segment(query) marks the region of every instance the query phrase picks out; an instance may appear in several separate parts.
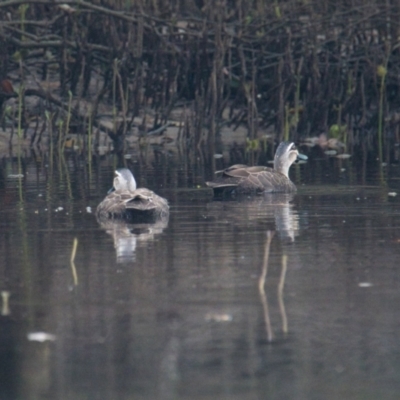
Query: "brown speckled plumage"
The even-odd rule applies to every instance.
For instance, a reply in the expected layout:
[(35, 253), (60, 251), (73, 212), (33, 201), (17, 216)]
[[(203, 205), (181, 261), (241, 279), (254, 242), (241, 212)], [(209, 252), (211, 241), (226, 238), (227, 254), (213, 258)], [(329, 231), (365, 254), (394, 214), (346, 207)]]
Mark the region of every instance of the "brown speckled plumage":
[(108, 194), (102, 202), (97, 206), (97, 215), (99, 219), (107, 219), (111, 218), (118, 219), (123, 219), (130, 222), (150, 222), (166, 216), (169, 212), (169, 208), (167, 200), (159, 196), (149, 189), (143, 188), (136, 188), (136, 182), (130, 170), (124, 168), (116, 171), (116, 175), (114, 179), (114, 191)]
[(253, 193), (292, 192), (296, 191), (296, 187), (293, 182), (289, 179), (288, 172), (290, 167), (296, 159), (298, 157), (305, 159), (308, 157), (299, 154), (293, 143), (289, 142), (282, 142), (277, 149), (274, 160), (274, 169), (262, 166), (248, 166), (240, 164), (234, 165), (222, 171), (217, 172), (218, 176), (214, 181), (205, 183), (213, 189), (215, 194), (221, 194), (225, 192), (248, 193)]

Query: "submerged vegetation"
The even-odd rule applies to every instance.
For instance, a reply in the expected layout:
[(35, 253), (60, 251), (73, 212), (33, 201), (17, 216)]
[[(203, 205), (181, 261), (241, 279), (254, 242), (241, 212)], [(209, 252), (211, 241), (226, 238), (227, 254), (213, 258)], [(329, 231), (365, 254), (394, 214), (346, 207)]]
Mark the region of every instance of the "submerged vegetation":
[[(32, 144), (39, 144), (44, 130), (51, 135), (49, 146), (64, 150), (68, 135), (75, 132), (85, 133), (86, 146), (99, 148), (102, 133), (113, 141), (114, 148), (123, 149), (127, 135), (135, 134), (142, 137), (161, 134), (175, 122), (178, 127), (177, 140), (193, 149), (206, 148), (209, 154), (215, 154), (221, 127), (228, 124), (233, 132), (239, 125), (247, 128), (247, 142), (258, 148), (259, 130), (274, 132), (278, 140), (307, 138), (324, 134), (347, 145), (362, 144), (374, 148), (382, 160), (383, 142), (389, 138), (399, 141), (400, 31), (400, 7), (397, 3), (359, 0), (321, 1), (314, 0), (292, 1), (154, 0), (99, 0), (95, 1), (69, 0), (64, 2), (7, 0), (0, 3), (0, 79), (1, 122), (3, 129), (14, 120), (20, 134)], [(7, 100), (16, 97), (14, 112)]]

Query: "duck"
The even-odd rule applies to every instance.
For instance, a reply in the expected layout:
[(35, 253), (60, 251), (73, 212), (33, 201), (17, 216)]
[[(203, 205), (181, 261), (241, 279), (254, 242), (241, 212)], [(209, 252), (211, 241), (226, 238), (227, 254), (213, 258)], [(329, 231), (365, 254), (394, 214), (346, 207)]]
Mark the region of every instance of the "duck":
[(131, 171), (127, 168), (116, 169), (112, 187), (102, 202), (98, 206), (96, 211), (97, 217), (100, 221), (111, 219), (118, 219), (133, 223), (152, 223), (169, 216), (169, 208), (168, 201), (147, 188), (137, 188), (136, 181)]
[(306, 160), (308, 157), (300, 153), (293, 142), (285, 141), (280, 143), (276, 151), (274, 159), (274, 168), (262, 166), (249, 166), (241, 164), (237, 164), (216, 172), (217, 178), (213, 181), (206, 182), (207, 186), (213, 189), (215, 196), (227, 193), (247, 194), (256, 193), (265, 193), (282, 192), (286, 193), (295, 192), (297, 189), (295, 185), (290, 179), (288, 174), (291, 165), (298, 159)]

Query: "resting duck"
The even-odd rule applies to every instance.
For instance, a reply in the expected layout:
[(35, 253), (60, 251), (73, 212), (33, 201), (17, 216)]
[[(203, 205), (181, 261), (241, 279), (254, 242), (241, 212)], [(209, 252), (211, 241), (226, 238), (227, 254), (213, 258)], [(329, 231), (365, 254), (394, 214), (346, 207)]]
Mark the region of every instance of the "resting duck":
[(169, 215), (169, 208), (167, 200), (159, 196), (149, 189), (143, 188), (138, 188), (133, 175), (130, 170), (125, 168), (115, 170), (115, 177), (113, 183), (113, 187), (103, 201), (97, 206), (97, 216), (100, 220), (109, 219), (122, 219), (129, 222), (135, 223), (154, 222)]
[(214, 195), (222, 194), (225, 192), (233, 192), (241, 194), (251, 193), (292, 192), (296, 191), (296, 186), (289, 178), (288, 173), (290, 167), (297, 158), (306, 160), (307, 156), (299, 153), (293, 142), (281, 142), (276, 151), (274, 159), (274, 168), (259, 166), (254, 166), (250, 167), (245, 165), (239, 164), (234, 165), (224, 170), (215, 172), (218, 176), (215, 181), (205, 183), (214, 190)]

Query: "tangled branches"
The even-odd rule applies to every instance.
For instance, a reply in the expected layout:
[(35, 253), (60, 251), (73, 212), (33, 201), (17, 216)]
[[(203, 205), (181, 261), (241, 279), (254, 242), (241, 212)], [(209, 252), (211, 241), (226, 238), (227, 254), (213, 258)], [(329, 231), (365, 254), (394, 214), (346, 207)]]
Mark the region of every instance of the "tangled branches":
[(329, 131), (333, 135), (346, 135), (355, 141), (364, 139), (365, 133), (378, 129), (378, 120), (397, 124), (396, 110), (398, 106), (399, 72), (399, 22), (400, 6), (370, 1), (308, 2), (303, 4), (292, 0), (280, 1), (200, 1), (188, 0), (179, 2), (132, 0), (128, 7), (124, 1), (68, 1), (61, 3), (50, 0), (25, 1), (10, 0), (0, 3), (0, 41), (3, 54), (0, 64), (2, 77), (12, 74), (19, 81), (27, 79), (27, 71), (36, 76), (36, 81), (57, 81), (56, 92), (62, 100), (69, 94), (92, 101), (92, 120), (96, 121), (100, 102), (111, 102), (124, 121), (110, 135), (118, 136), (130, 129), (133, 119), (144, 109), (151, 109), (154, 114), (154, 128), (165, 125), (174, 107), (185, 103), (194, 109), (195, 120), (192, 125), (194, 137), (200, 138), (204, 129), (208, 130), (208, 139), (213, 141), (218, 131), (218, 123), (223, 118), (233, 125), (247, 124), (249, 138), (255, 138), (259, 127), (273, 126), (281, 138)]

